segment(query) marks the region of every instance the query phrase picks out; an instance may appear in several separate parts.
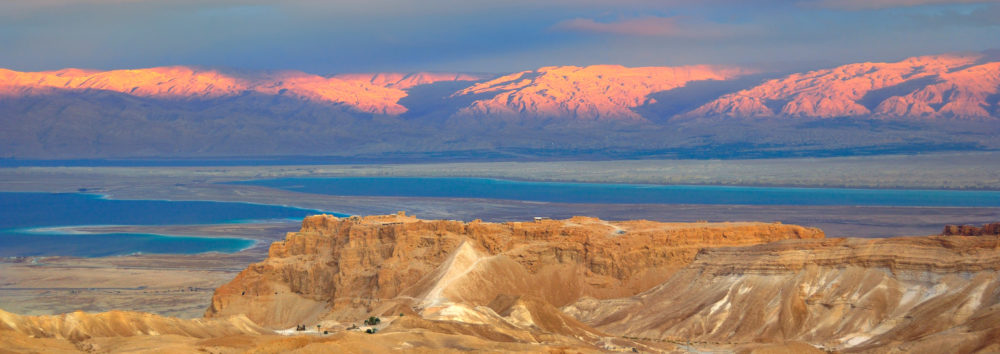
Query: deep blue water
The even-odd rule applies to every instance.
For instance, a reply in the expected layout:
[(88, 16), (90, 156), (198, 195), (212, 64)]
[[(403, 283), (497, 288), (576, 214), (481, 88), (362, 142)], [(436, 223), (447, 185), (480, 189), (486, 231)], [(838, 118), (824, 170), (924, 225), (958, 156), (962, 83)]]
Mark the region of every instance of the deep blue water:
[(163, 253), (186, 254), (209, 252), (235, 252), (253, 245), (253, 240), (233, 238), (188, 237), (144, 234), (72, 234), (53, 232), (37, 232), (29, 229), (46, 227), (96, 225), (171, 225), (231, 223), (251, 220), (298, 219), (318, 211), (280, 206), (222, 202), (188, 201), (124, 200), (105, 199), (100, 196), (87, 194), (19, 193), (0, 193), (0, 256), (46, 256), (51, 255), (92, 257), (138, 253)]
[(1000, 207), (1000, 191), (908, 190), (876, 189), (806, 188), (670, 185), (611, 184), (532, 182), (477, 178), (346, 177), (342, 178), (283, 178), (235, 182), (301, 192), (348, 196), (391, 196), (424, 197), (480, 198), (570, 203), (599, 203), (622, 204), (640, 203), (663, 204), (732, 204), (755, 205), (833, 205), (856, 206), (929, 206)]

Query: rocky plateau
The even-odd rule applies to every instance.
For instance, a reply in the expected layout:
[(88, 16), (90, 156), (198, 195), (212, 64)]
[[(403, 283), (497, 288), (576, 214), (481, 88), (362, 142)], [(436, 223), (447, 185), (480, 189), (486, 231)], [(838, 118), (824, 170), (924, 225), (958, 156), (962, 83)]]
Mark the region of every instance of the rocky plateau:
[(321, 351), (374, 352), (397, 350), (425, 352), (476, 350), (547, 352), (595, 352), (618, 351), (663, 352), (994, 352), (1000, 349), (1000, 239), (997, 235), (901, 237), (882, 239), (827, 239), (819, 229), (776, 223), (744, 222), (708, 223), (666, 223), (647, 221), (607, 221), (587, 217), (502, 223), (425, 220), (402, 214), (360, 217), (308, 216), (301, 229), (272, 244), (266, 260), (251, 265), (216, 291), (204, 319), (182, 320), (135, 312), (75, 313), (53, 316), (22, 316), (0, 311), (0, 344), (10, 351), (125, 351), (134, 350), (234, 352)]

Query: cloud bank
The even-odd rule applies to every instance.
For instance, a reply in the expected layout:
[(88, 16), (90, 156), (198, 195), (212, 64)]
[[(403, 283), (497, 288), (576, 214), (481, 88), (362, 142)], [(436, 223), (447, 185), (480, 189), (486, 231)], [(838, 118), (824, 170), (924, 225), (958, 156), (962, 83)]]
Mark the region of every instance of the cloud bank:
[(577, 18), (561, 21), (553, 26), (554, 30), (629, 36), (696, 38), (729, 37), (739, 35), (746, 35), (756, 31), (747, 27), (729, 24), (699, 22), (691, 19), (678, 16), (669, 17), (643, 16), (634, 18), (620, 18), (616, 20), (604, 22), (588, 18)]
[(802, 2), (802, 4), (807, 6), (834, 9), (849, 10), (869, 10), (902, 7), (907, 7), (927, 5), (942, 5), (965, 4), (978, 4), (996, 2), (1000, 2), (1000, 0), (813, 0)]
[(322, 74), (381, 71), (444, 71), (511, 72), (551, 65), (619, 64), (629, 66), (708, 64), (815, 63), (833, 64), (863, 61), (890, 61), (917, 55), (957, 51), (977, 51), (997, 46), (997, 1), (956, 0), (656, 0), (512, 0), (508, 1), (398, 0), (343, 1), (295, 0), (276, 2), (261, 0), (39, 0), (0, 2), (0, 67), (24, 71), (52, 70), (68, 67), (108, 69), (185, 65), (255, 69), (290, 69)]

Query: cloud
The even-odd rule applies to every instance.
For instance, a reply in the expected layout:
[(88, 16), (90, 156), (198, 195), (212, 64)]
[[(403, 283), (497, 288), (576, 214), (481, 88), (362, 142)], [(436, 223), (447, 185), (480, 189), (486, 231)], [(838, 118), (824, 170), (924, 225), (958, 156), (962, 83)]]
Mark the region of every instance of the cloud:
[(1000, 2), (1000, 0), (811, 0), (798, 3), (806, 7), (813, 7), (854, 11), (863, 10), (872, 10), (901, 7), (908, 7), (926, 5), (943, 5), (966, 4)]
[(571, 31), (575, 31), (597, 33), (605, 33), (622, 35), (645, 36), (676, 36), (682, 32), (679, 29), (675, 18), (668, 18), (647, 16), (638, 18), (622, 20), (615, 22), (598, 22), (592, 19), (578, 18), (562, 21), (553, 26), (553, 29)]
[(603, 22), (588, 18), (577, 18), (561, 21), (552, 26), (553, 30), (629, 36), (656, 37), (695, 38), (718, 37), (727, 37), (739, 34), (748, 34), (756, 31), (747, 27), (729, 24), (696, 22), (690, 19), (678, 16), (669, 17), (643, 16), (632, 18), (620, 18), (615, 21)]
[[(998, 3), (968, 4), (938, 0), (741, 0), (507, 0), (503, 1), (407, 0), (282, 0), (0, 0), (0, 67), (30, 71), (77, 67), (104, 69), (176, 65), (199, 65), (273, 70), (292, 69), (322, 74), (361, 71), (456, 70), (503, 72), (552, 65), (618, 64), (629, 65), (739, 64), (752, 62), (897, 60), (910, 55), (977, 50), (996, 46)], [(934, 3), (939, 5), (901, 7), (888, 11), (839, 11), (827, 7), (873, 8)]]
[(915, 14), (910, 17), (921, 27), (934, 27), (957, 26), (974, 27), (981, 26), (985, 27), (1000, 26), (1000, 5), (992, 5), (983, 7), (968, 12), (946, 11), (933, 14)]

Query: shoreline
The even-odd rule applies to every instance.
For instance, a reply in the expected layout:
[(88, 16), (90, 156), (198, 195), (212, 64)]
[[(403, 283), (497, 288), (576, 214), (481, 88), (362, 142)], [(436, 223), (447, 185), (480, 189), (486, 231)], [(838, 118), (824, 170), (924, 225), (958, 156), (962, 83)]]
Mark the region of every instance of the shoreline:
[[(946, 193), (958, 196), (965, 195), (988, 194), (996, 198), (984, 198), (990, 201), (995, 201), (996, 205), (939, 205), (927, 204), (909, 205), (900, 203), (894, 204), (879, 204), (817, 203), (813, 204), (793, 203), (762, 203), (756, 204), (707, 201), (701, 203), (683, 202), (636, 202), (603, 200), (589, 203), (598, 204), (672, 205), (757, 206), (762, 205), (791, 206), (891, 207), (982, 207), (987, 208), (1000, 207), (1000, 191), (943, 190), (907, 189), (781, 187), (724, 186), (720, 185), (666, 185), (644, 184), (555, 182), (520, 181), (492, 178), (464, 177), (285, 177), (281, 178), (247, 181), (221, 184), (228, 185), (246, 185), (307, 194), (319, 194), (340, 197), (430, 198), (458, 199), (571, 204), (589, 204), (582, 200), (553, 200), (506, 198), (502, 196), (428, 195), (378, 195), (366, 194), (350, 195), (329, 193), (312, 183), (318, 180), (355, 179), (363, 180), (392, 179), (402, 183), (423, 182), (418, 180), (426, 180), (431, 183), (439, 181), (467, 181), (475, 187), (499, 188), (516, 190), (520, 187), (571, 188), (585, 188), (574, 192), (588, 196), (592, 192), (672, 192), (679, 192), (770, 193), (841, 193), (841, 196), (847, 196), (854, 192), (881, 192), (891, 194), (897, 192), (930, 193)], [(266, 182), (283, 182), (294, 183), (302, 181), (301, 189), (297, 189), (271, 185)], [(740, 199), (738, 193), (721, 199), (732, 198)], [(376, 189), (385, 187), (363, 186), (358, 188)], [(494, 186), (487, 183), (499, 183)], [(488, 182), (483, 185), (478, 182)], [(887, 198), (892, 195), (882, 195)]]
[(97, 177), (166, 179), (180, 183), (221, 183), (247, 180), (289, 177), (452, 177), (487, 178), (537, 182), (648, 184), (657, 185), (703, 185), (765, 187), (888, 189), (964, 190), (1000, 191), (1000, 151), (969, 153), (943, 153), (916, 155), (891, 155), (815, 158), (792, 158), (729, 160), (619, 160), (528, 162), (458, 162), (379, 164), (278, 165), (258, 166), (90, 167), (0, 167), (0, 190), (24, 190), (23, 181), (29, 181), (34, 177), (69, 175)]
[(991, 192), (1000, 192), (1000, 188), (971, 188), (965, 189), (931, 188), (887, 187), (859, 186), (798, 185), (794, 184), (729, 184), (681, 183), (670, 184), (610, 182), (602, 181), (579, 181), (570, 179), (562, 180), (544, 179), (546, 180), (513, 177), (509, 178), (469, 176), (445, 176), (411, 175), (365, 176), (327, 176), (321, 177), (303, 176), (268, 178), (252, 179), (220, 182), (216, 184), (239, 184), (260, 186), (253, 182), (283, 179), (309, 179), (362, 178), (415, 178), (438, 179), (472, 179), (545, 184), (590, 185), (646, 187), (713, 187), (724, 188), (797, 189), (852, 190), (918, 191)]
[(249, 245), (235, 251), (223, 251), (217, 250), (192, 253), (158, 253), (137, 251), (125, 254), (93, 256), (73, 255), (6, 256), (2, 258), (42, 258), (63, 257), (84, 258), (88, 259), (97, 258), (151, 255), (164, 255), (191, 256), (216, 254), (221, 255), (234, 255), (249, 252), (266, 254), (266, 250), (274, 240), (279, 240), (287, 232), (298, 230), (302, 220), (292, 221), (257, 223), (233, 223), (182, 225), (80, 225), (16, 229), (7, 231), (19, 231), (23, 234), (40, 234), (72, 237), (76, 235), (104, 235), (123, 234), (148, 235), (167, 238), (171, 237), (217, 239), (231, 239), (249, 241)]
[[(136, 254), (96, 257), (40, 256), (0, 258), (0, 309), (25, 314), (53, 314), (77, 311), (102, 312), (116, 309), (141, 311), (182, 318), (200, 318), (209, 304), (215, 288), (229, 281), (250, 264), (266, 259), (271, 242), (283, 239), (286, 231), (297, 231), (301, 223), (281, 224), (266, 224), (154, 226), (150, 228), (168, 228), (178, 232), (184, 232), (227, 233), (254, 240), (253, 246), (233, 253), (208, 252), (196, 254)], [(124, 226), (141, 230), (144, 226)]]
[[(937, 234), (945, 224), (983, 224), (1000, 220), (1000, 207), (970, 207), (794, 205), (674, 204), (632, 204), (564, 203), (472, 198), (392, 197), (351, 197), (293, 192), (265, 187), (209, 184), (187, 186), (179, 190), (171, 186), (160, 188), (156, 186), (135, 190), (133, 186), (124, 186), (108, 193), (112, 198), (122, 200), (143, 200), (163, 194), (180, 196), (186, 201), (236, 202), (249, 200), (261, 204), (272, 202), (298, 206), (302, 209), (339, 210), (345, 215), (375, 215), (390, 214), (400, 211), (430, 219), (482, 220), (499, 222), (529, 219), (535, 216), (566, 218), (577, 215), (588, 215), (610, 220), (646, 219), (667, 222), (681, 222), (698, 220), (725, 221), (775, 221), (821, 228), (832, 237), (881, 237)], [(189, 225), (136, 225), (102, 229), (185, 236), (208, 236), (223, 235), (257, 239), (252, 234), (240, 233), (241, 225), (251, 225), (249, 229), (260, 229), (268, 225), (276, 225), (290, 231), (290, 225), (298, 225), (298, 221), (286, 223)], [(223, 231), (210, 232), (213, 227)]]

